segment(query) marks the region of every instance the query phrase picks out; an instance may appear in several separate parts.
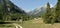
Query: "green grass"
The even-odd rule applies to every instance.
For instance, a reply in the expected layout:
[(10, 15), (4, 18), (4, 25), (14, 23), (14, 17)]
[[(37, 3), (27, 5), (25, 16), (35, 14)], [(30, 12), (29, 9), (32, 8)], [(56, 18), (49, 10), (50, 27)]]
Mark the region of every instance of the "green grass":
[(15, 25), (9, 24), (0, 24), (0, 27), (13, 27)]
[(25, 21), (22, 25), (23, 28), (41, 28), (41, 25), (44, 25), (39, 23), (35, 23), (34, 24), (35, 20), (28, 20), (30, 21)]
[[(60, 28), (60, 23), (54, 23), (53, 25), (51, 24), (45, 24), (42, 19), (37, 19), (39, 20), (31, 20), (25, 21), (21, 24), (18, 25), (20, 25), (24, 28)], [(4, 25), (0, 24), (0, 28), (15, 28), (15, 26), (11, 24), (2, 24)], [(18, 24), (18, 23), (17, 22), (17, 24)]]
[[(53, 24), (46, 24), (43, 22), (44, 23), (40, 22), (43, 20), (36, 20), (38, 21), (34, 20), (30, 20), (28, 21), (24, 21), (24, 22), (21, 26), (24, 28), (60, 28), (60, 23), (56, 23), (52, 25)], [(33, 23), (34, 21), (35, 23)], [(36, 22), (37, 22), (38, 23), (36, 23)], [(57, 24), (58, 24), (58, 25), (57, 26)]]
[(0, 24), (0, 28), (15, 28), (15, 26), (11, 24)]
[(1, 28), (16, 28), (14, 27), (0, 27)]

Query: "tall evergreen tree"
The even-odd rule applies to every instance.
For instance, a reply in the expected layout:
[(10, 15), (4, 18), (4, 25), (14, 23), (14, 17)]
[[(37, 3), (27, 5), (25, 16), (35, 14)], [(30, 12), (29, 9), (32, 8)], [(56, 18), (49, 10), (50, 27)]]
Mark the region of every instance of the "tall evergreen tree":
[(56, 10), (56, 22), (60, 22), (60, 0), (58, 0)]
[(3, 13), (2, 10), (3, 12), (3, 7), (1, 3), (0, 4), (0, 20), (4, 19), (3, 18)]
[(51, 17), (50, 19), (51, 13), (51, 11), (49, 1), (47, 4), (46, 12), (43, 17), (44, 19), (45, 24), (46, 23), (50, 23), (51, 21)]
[[(7, 12), (6, 1), (4, 0), (0, 0), (0, 20), (3, 21), (5, 20), (4, 15), (8, 15), (7, 14)], [(6, 17), (7, 16), (5, 16), (5, 17)]]

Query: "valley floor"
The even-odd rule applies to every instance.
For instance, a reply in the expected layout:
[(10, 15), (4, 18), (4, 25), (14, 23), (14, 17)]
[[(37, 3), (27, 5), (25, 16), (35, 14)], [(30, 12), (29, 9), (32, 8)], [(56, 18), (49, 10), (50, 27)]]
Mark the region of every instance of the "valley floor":
[(38, 20), (33, 20), (25, 21), (22, 25), (23, 28), (60, 28), (60, 23), (54, 23), (53, 25), (51, 24), (45, 24), (42, 19), (36, 19)]
[[(21, 24), (14, 23), (14, 24), (5, 24), (5, 27), (4, 27), (4, 25), (2, 25), (0, 24), (0, 28), (7, 28), (8, 27), (8, 28), (18, 28), (19, 27), (20, 28), (21, 27), (21, 28), (60, 28), (60, 23), (54, 23), (54, 24), (45, 24), (42, 19), (34, 19), (34, 20), (25, 21)], [(8, 26), (6, 27), (6, 26)]]

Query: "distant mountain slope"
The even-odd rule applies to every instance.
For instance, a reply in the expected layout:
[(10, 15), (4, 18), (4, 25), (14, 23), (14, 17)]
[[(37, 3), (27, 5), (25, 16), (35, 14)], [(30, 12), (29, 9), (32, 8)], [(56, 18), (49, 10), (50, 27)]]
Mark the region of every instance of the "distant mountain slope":
[(44, 13), (45, 13), (46, 7), (45, 6), (43, 7), (39, 7), (28, 13), (29, 14), (33, 16), (39, 16)]
[[(39, 7), (38, 7), (35, 9), (29, 12), (28, 14), (34, 17), (36, 17), (40, 16), (44, 13), (46, 12), (47, 5)], [(52, 10), (56, 8), (56, 6), (50, 8), (52, 9)]]
[(0, 20), (3, 21), (13, 20), (17, 20), (18, 21), (20, 19), (25, 19), (23, 20), (27, 19), (28, 16), (27, 15), (25, 11), (23, 10), (21, 9), (23, 8), (20, 8), (10, 1), (8, 0), (0, 0)]
[[(12, 11), (16, 10), (14, 11), (21, 13), (25, 13), (24, 9), (23, 11), (22, 8), (20, 8), (12, 3), (13, 2), (9, 1), (12, 7), (11, 10)], [(8, 3), (7, 1), (6, 3)]]
[[(25, 13), (25, 11), (20, 8), (11, 2), (12, 1), (6, 0), (0, 0), (0, 5), (1, 3), (4, 8), (5, 8), (5, 12), (6, 10), (9, 14), (9, 11), (12, 13), (13, 11), (13, 13), (17, 12), (21, 13)], [(9, 9), (10, 9), (10, 10), (9, 10)]]

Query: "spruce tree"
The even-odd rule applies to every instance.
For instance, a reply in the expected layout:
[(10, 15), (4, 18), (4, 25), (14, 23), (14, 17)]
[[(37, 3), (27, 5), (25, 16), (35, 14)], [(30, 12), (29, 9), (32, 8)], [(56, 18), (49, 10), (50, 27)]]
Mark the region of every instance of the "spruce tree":
[(3, 7), (1, 3), (0, 4), (0, 21), (3, 20)]
[(0, 2), (0, 20), (3, 21), (5, 20), (4, 15), (6, 15), (6, 9), (7, 11), (6, 6), (6, 4), (5, 0), (0, 0), (3, 2)]
[(51, 14), (51, 10), (49, 2), (47, 4), (46, 12), (43, 17), (44, 18), (44, 22), (47, 23), (51, 23), (51, 16), (50, 18)]
[(60, 22), (60, 0), (58, 0), (56, 10), (56, 22)]

